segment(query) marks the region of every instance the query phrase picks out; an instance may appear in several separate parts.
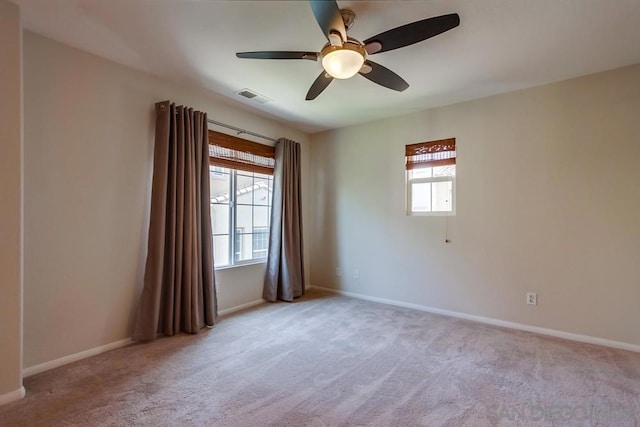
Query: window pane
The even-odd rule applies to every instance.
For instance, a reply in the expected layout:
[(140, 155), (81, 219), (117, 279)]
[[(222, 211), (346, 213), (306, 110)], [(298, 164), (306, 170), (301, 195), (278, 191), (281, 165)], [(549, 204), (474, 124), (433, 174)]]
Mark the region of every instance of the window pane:
[(228, 168), (216, 166), (210, 166), (210, 175), (219, 175), (224, 173), (228, 174), (232, 171)]
[(253, 250), (253, 258), (266, 258), (267, 254), (269, 235), (267, 227), (254, 227), (254, 232), (252, 240)]
[(236, 210), (236, 227), (241, 228), (247, 233), (252, 233), (252, 226), (253, 222), (252, 213), (252, 206), (237, 205)]
[(212, 202), (228, 202), (230, 189), (230, 178), (229, 169), (216, 167), (210, 167), (210, 191)]
[(411, 211), (414, 212), (427, 212), (431, 211), (431, 183), (412, 183), (411, 186), (411, 204), (412, 202)]
[(441, 182), (436, 182), (432, 183), (432, 210), (435, 212), (451, 212), (453, 206), (452, 202), (453, 192), (452, 194), (453, 187), (453, 183), (450, 181), (443, 181)]
[(409, 171), (409, 179), (424, 178), (438, 177), (449, 176), (455, 176), (456, 169), (456, 165), (448, 165), (446, 166), (429, 167), (414, 169)]
[(230, 206), (227, 204), (211, 204), (211, 218), (212, 230), (213, 234), (229, 234), (229, 222)]
[(237, 233), (236, 236), (235, 261), (239, 261), (252, 260), (252, 234), (241, 234)]
[(268, 178), (256, 178), (254, 182), (254, 204), (259, 205), (265, 205), (263, 206), (269, 205), (270, 201), (270, 195), (269, 182)]
[(253, 219), (254, 233), (256, 227), (260, 227), (264, 228), (268, 227), (269, 223), (268, 221), (269, 209), (267, 206), (254, 206), (254, 215)]
[(409, 179), (422, 178), (428, 178), (432, 177), (432, 169), (434, 168), (426, 167), (425, 168), (421, 168), (415, 169), (409, 171)]
[(238, 173), (236, 186), (237, 204), (253, 204), (253, 194), (254, 190), (253, 185), (253, 179), (251, 176), (247, 176), (247, 173), (242, 174)]
[(440, 166), (431, 168), (433, 171), (433, 176), (435, 177), (450, 176), (455, 176), (455, 172), (456, 166), (454, 165), (448, 165), (446, 166)]
[(213, 237), (214, 251), (214, 265), (217, 267), (225, 266), (229, 265), (229, 235), (222, 235)]

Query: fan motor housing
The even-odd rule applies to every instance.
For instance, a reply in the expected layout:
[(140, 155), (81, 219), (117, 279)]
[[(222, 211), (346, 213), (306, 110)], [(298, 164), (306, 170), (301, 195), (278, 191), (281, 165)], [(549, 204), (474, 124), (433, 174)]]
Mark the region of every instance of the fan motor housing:
[(323, 57), (332, 52), (338, 50), (344, 50), (342, 49), (352, 50), (360, 54), (365, 58), (367, 53), (363, 44), (359, 41), (351, 37), (348, 37), (348, 41), (344, 42), (342, 46), (334, 46), (329, 43), (325, 44), (320, 53), (320, 56)]

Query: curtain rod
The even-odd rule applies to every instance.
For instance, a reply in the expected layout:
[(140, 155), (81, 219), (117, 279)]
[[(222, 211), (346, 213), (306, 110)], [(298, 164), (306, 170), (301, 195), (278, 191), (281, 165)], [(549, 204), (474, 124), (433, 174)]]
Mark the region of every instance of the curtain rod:
[(207, 121), (212, 124), (234, 130), (238, 132), (238, 135), (243, 134), (247, 134), (277, 143), (278, 141), (279, 140), (275, 139), (256, 133), (240, 128), (234, 126), (208, 119)]

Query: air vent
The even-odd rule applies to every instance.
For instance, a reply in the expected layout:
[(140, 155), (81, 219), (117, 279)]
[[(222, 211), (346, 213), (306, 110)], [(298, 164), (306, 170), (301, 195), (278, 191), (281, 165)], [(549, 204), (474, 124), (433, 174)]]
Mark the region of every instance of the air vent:
[(255, 97), (258, 95), (254, 93), (247, 90), (244, 90), (238, 93), (238, 94), (245, 97), (250, 99)]
[(243, 97), (254, 102), (261, 104), (265, 104), (271, 102), (272, 100), (249, 89), (245, 88), (237, 92), (238, 95)]

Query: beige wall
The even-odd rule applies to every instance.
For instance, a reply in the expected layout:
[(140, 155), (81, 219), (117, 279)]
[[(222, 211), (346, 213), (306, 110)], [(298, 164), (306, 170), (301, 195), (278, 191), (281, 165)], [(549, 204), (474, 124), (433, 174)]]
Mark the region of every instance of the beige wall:
[[(311, 145), (313, 192), (316, 196), (313, 214), (311, 284), (336, 288), (360, 294), (640, 345), (640, 128), (640, 65), (563, 82), (315, 135)], [(448, 221), (450, 244), (445, 244), (445, 217), (409, 217), (404, 214), (404, 144), (456, 136), (458, 147), (457, 215)], [(538, 307), (525, 305), (525, 292), (538, 292)], [(343, 271), (339, 278), (334, 274), (337, 266)], [(360, 279), (353, 278), (354, 270), (359, 269)]]
[(22, 294), (22, 98), (21, 53), (22, 35), (19, 8), (13, 4), (4, 0), (0, 0), (0, 91), (2, 98), (0, 105), (0, 402), (12, 399), (10, 394), (22, 388), (21, 361), (22, 344), (21, 340)]
[[(130, 337), (140, 294), (146, 247), (152, 166), (154, 103), (167, 99), (208, 112), (210, 118), (274, 137), (284, 136), (302, 142), (304, 169), (308, 170), (308, 139), (307, 135), (240, 108), (228, 101), (198, 89), (186, 88), (79, 51), (26, 31), (24, 38), (25, 124), (25, 303), (24, 361), (28, 367)], [(219, 307), (223, 309), (261, 299), (264, 264), (216, 271), (219, 288)], [(308, 181), (305, 175), (302, 186), (307, 189)]]

